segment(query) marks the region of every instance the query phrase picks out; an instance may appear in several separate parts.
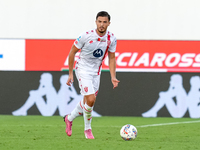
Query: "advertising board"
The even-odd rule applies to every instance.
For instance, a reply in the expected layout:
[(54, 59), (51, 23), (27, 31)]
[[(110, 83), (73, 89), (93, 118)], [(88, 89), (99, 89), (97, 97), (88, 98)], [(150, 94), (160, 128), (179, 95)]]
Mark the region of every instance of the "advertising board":
[(24, 71), (25, 69), (25, 40), (21, 39), (20, 40), (16, 39), (0, 39), (0, 70), (4, 71), (8, 70), (19, 71)]
[[(170, 41), (148, 40), (118, 40), (117, 44), (116, 55), (116, 70), (119, 72), (200, 72), (200, 51), (199, 53), (200, 45), (200, 41)], [(69, 52), (74, 40), (26, 40), (26, 71), (55, 71), (68, 70), (68, 58)], [(108, 63), (108, 57), (106, 56), (102, 64), (102, 70), (109, 70)], [(75, 55), (75, 60), (79, 57), (80, 51)]]
[[(118, 72), (117, 77), (120, 81), (119, 88), (113, 89), (110, 79), (110, 72), (102, 72), (100, 88), (94, 108), (94, 116), (132, 116), (155, 117), (169, 117), (180, 118), (185, 117), (200, 118), (199, 99), (200, 78), (199, 73), (170, 73), (144, 72), (146, 73), (138, 72)], [(56, 115), (64, 116), (66, 114), (70, 113), (71, 111), (82, 98), (76, 78), (72, 87), (67, 86), (66, 82), (68, 75), (68, 71), (53, 71), (49, 72), (39, 71), (4, 71), (0, 73), (0, 78), (5, 80), (0, 80), (0, 91), (4, 91), (0, 95), (1, 104), (0, 107), (0, 114), (11, 114), (16, 116), (37, 115), (49, 116)]]

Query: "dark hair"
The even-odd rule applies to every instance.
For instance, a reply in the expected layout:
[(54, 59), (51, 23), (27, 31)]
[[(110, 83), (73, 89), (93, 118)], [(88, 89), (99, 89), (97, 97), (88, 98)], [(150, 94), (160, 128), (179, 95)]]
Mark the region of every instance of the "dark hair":
[(109, 22), (111, 18), (109, 14), (107, 14), (109, 13), (105, 11), (102, 11), (98, 12), (98, 13), (96, 17), (96, 21), (99, 16), (104, 17), (108, 17)]

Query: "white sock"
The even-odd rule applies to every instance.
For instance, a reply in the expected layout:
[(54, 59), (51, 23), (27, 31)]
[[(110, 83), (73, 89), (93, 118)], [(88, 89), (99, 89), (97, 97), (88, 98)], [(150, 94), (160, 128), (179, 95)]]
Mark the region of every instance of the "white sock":
[(83, 113), (85, 126), (85, 130), (91, 129), (92, 114), (93, 107), (88, 106), (86, 103), (84, 104)]
[(68, 115), (68, 120), (71, 121), (72, 121), (77, 117), (83, 114), (83, 109), (84, 103), (83, 105), (83, 100), (81, 100), (77, 105), (73, 111), (72, 110), (71, 114)]

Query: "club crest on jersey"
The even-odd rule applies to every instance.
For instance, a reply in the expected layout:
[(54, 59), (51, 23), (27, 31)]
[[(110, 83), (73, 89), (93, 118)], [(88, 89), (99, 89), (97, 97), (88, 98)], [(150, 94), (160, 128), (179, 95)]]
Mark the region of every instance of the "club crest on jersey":
[(88, 91), (88, 87), (84, 87), (85, 92), (87, 93)]
[(100, 49), (98, 49), (94, 51), (93, 54), (94, 57), (101, 57), (103, 55), (103, 51)]

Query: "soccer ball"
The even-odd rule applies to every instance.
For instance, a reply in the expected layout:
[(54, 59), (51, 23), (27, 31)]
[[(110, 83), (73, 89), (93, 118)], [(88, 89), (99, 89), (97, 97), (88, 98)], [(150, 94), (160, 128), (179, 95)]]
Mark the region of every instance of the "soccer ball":
[(137, 136), (137, 132), (138, 134), (136, 127), (130, 124), (126, 124), (128, 125), (124, 125), (121, 129), (120, 132), (120, 136), (121, 136), (123, 140), (128, 141), (134, 140)]

